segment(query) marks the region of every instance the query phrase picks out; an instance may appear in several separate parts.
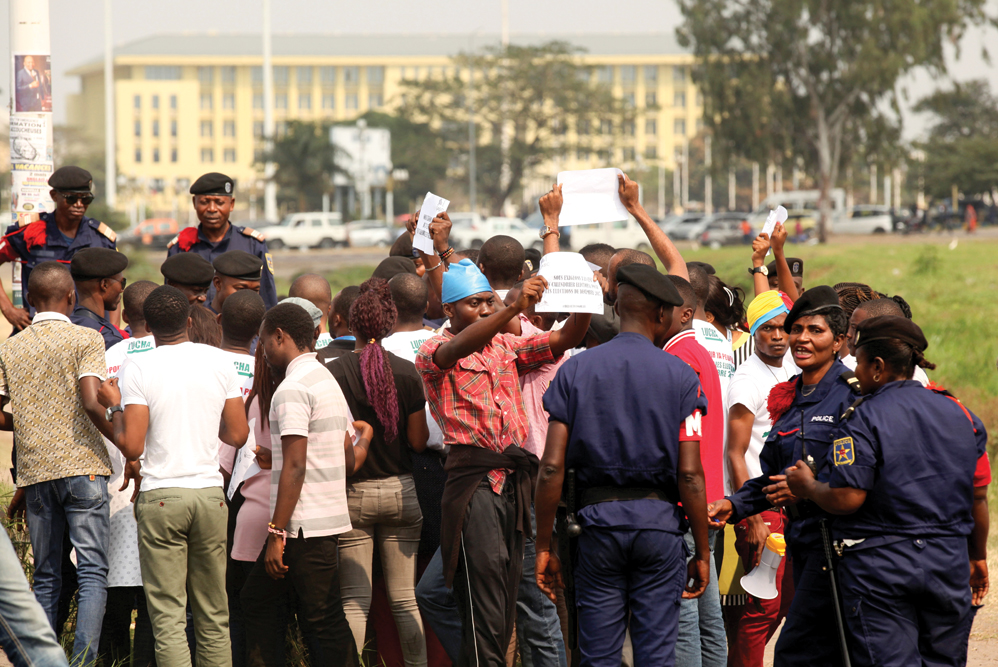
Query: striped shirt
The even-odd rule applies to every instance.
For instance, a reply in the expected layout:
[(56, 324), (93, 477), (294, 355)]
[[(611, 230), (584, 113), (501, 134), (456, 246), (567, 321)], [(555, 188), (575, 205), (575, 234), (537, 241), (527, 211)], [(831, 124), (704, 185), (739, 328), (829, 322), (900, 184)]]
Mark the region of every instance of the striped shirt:
[(270, 414), (272, 453), (270, 507), (272, 516), (275, 509), (283, 461), (282, 436), (307, 436), (306, 472), (299, 499), (286, 529), (291, 537), (319, 537), (339, 534), (352, 530), (346, 498), (344, 438), (346, 432), (353, 436), (352, 417), (339, 385), (327, 369), (317, 361), (315, 353), (306, 353), (294, 359), (287, 367), (284, 379), (274, 393)]

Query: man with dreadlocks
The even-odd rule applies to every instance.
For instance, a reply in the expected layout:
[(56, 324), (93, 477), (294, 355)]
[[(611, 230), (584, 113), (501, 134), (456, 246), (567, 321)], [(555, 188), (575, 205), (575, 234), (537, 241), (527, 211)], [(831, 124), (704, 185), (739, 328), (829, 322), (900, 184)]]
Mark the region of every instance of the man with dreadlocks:
[(377, 541), (387, 592), (407, 667), (426, 664), (426, 647), (423, 627), (415, 596), (416, 566), (422, 526), (422, 516), (412, 475), (413, 463), (409, 452), (424, 452), (429, 435), (422, 382), (414, 364), (385, 350), (381, 341), (392, 332), (398, 316), (388, 281), (374, 277), (363, 283), (349, 313), (350, 328), (356, 339), (354, 353), (343, 355), (328, 365), (354, 417), (371, 424), (374, 431), (365, 463), (347, 482), (347, 497), (353, 529), (339, 537), (342, 601), (358, 650), (363, 650), (372, 595), (373, 550)]

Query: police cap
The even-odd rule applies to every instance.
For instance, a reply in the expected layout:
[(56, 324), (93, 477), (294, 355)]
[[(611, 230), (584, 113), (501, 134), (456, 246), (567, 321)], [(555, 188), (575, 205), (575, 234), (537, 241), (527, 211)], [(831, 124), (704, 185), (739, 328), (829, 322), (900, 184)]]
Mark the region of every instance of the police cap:
[(94, 247), (81, 249), (73, 257), (70, 264), (70, 270), (73, 280), (82, 281), (107, 278), (122, 272), (128, 265), (128, 260), (126, 256), (118, 251), (107, 248)]
[(175, 283), (194, 286), (206, 286), (211, 284), (215, 271), (211, 263), (195, 252), (182, 252), (167, 258), (161, 266), (161, 272), (165, 279)]
[(857, 325), (855, 346), (857, 349), (864, 345), (881, 340), (895, 340), (903, 342), (923, 353), (929, 344), (919, 326), (907, 318), (900, 316), (878, 316), (864, 320)]
[(691, 265), (697, 266), (705, 271), (709, 275), (716, 275), (716, 271), (714, 267), (710, 264), (705, 262), (699, 261), (691, 261), (686, 264)]
[(86, 170), (76, 166), (63, 166), (53, 172), (47, 182), (52, 188), (61, 192), (91, 192), (92, 182), (92, 175)]
[(224, 253), (215, 258), (212, 264), (216, 273), (228, 277), (245, 280), (260, 281), (262, 276), (263, 260), (253, 254), (239, 250), (233, 250)]
[(416, 267), (413, 261), (409, 258), (401, 256), (390, 256), (380, 262), (371, 277), (389, 280), (398, 274), (407, 273), (417, 275)]
[(785, 331), (790, 332), (793, 324), (797, 319), (815, 314), (819, 310), (832, 307), (841, 309), (837, 294), (833, 288), (827, 285), (823, 285), (806, 290), (795, 303), (786, 317), (783, 327)]
[[(803, 277), (803, 269), (804, 265), (803, 260), (796, 258), (786, 258), (792, 277)], [(776, 260), (772, 260), (767, 266), (768, 276), (777, 276)]]
[(617, 273), (618, 285), (629, 284), (640, 290), (648, 297), (659, 301), (666, 305), (675, 306), (681, 306), (684, 301), (668, 276), (661, 273), (654, 267), (641, 264), (632, 264), (620, 268)]
[(403, 232), (396, 240), (393, 244), (389, 252), (389, 256), (396, 256), (408, 258), (411, 260), (414, 256), (414, 251), (410, 235), (407, 232)]
[(234, 186), (233, 180), (229, 177), (223, 174), (216, 172), (210, 172), (201, 176), (191, 185), (189, 190), (191, 195), (206, 195), (233, 196)]

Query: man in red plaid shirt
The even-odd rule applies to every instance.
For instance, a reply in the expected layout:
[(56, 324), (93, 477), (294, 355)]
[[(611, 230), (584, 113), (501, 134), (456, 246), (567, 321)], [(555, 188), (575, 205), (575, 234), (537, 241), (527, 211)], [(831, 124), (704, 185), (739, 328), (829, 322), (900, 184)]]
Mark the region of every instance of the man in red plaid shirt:
[(415, 363), (423, 379), (429, 405), (443, 432), (445, 445), (451, 446), (447, 461), (448, 476), (442, 499), (441, 547), (446, 583), (453, 588), (462, 618), (462, 645), (459, 664), (502, 667), (513, 628), (523, 560), (524, 532), (531, 530), (530, 505), (538, 459), (520, 447), (527, 435), (528, 423), (518, 377), (551, 362), (581, 343), (589, 326), (589, 314), (573, 314), (562, 329), (523, 338), (501, 332), (508, 322), (539, 301), (548, 282), (540, 275), (526, 280), (516, 302), (497, 311), (501, 303), (481, 271), (468, 260), (462, 260), (443, 275), (441, 302), (452, 327), (422, 344)]

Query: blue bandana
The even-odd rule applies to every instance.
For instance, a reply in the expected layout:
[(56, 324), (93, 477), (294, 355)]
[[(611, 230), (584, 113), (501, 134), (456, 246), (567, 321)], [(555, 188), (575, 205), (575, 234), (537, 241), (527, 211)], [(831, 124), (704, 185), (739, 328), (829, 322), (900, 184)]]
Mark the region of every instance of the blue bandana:
[(443, 275), (441, 303), (454, 303), (475, 294), (493, 291), (488, 281), (476, 265), (468, 259), (463, 259), (456, 264), (451, 264), (448, 271)]

